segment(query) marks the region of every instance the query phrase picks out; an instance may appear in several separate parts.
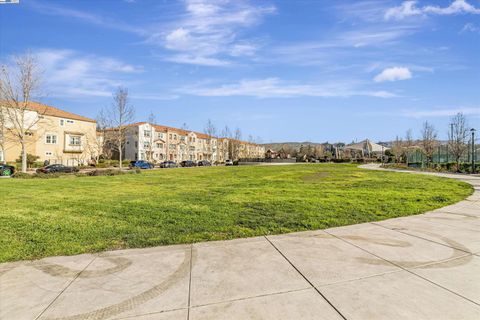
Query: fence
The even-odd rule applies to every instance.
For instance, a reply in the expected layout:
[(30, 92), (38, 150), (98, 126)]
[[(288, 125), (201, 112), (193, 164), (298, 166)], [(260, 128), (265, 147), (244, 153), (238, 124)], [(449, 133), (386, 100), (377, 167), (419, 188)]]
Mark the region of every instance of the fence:
[[(448, 146), (444, 145), (437, 147), (433, 154), (431, 163), (436, 164), (441, 164), (452, 163), (456, 162), (455, 156), (450, 152)], [(416, 149), (418, 150), (412, 151), (408, 154), (407, 159), (409, 164), (419, 164), (423, 165), (427, 162), (427, 158), (425, 154), (422, 150)], [(471, 163), (472, 159), (472, 151), (470, 146), (466, 152), (460, 157), (460, 163)], [(475, 148), (475, 161), (477, 164), (480, 160), (480, 146), (476, 145)]]

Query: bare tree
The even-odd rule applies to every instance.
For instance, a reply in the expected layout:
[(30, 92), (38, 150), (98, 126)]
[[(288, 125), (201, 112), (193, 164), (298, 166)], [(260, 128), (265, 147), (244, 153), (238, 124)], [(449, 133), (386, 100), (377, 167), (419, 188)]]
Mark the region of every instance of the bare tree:
[(6, 149), (5, 144), (6, 146), (5, 124), (5, 119), (4, 115), (3, 108), (4, 107), (0, 106), (0, 152), (2, 156), (2, 160), (3, 164), (6, 164)]
[(97, 115), (96, 119), (97, 123), (97, 127), (96, 130), (97, 134), (96, 139), (92, 144), (92, 148), (96, 149), (94, 155), (95, 160), (97, 164), (102, 154), (106, 158), (111, 158), (111, 154), (110, 149), (107, 148), (107, 130), (110, 128), (111, 124), (109, 123), (107, 115), (104, 109), (101, 109)]
[(395, 162), (398, 163), (400, 163), (405, 151), (404, 144), (403, 140), (397, 136), (395, 140), (392, 145), (392, 149), (391, 150), (395, 158)]
[(207, 151), (210, 155), (212, 158), (213, 154), (213, 148), (214, 150), (213, 143), (213, 139), (217, 138), (216, 137), (217, 130), (216, 128), (210, 119), (208, 119), (207, 123), (204, 129), (204, 132), (207, 136), (207, 146), (208, 150)]
[(38, 93), (41, 85), (41, 74), (35, 57), (28, 53), (24, 55), (14, 57), (14, 63), (12, 67), (2, 66), (0, 73), (0, 98), (2, 105), (0, 105), (2, 122), (2, 128), (13, 142), (21, 146), (22, 173), (27, 171), (27, 142), (33, 143), (40, 135), (34, 135), (38, 122), (42, 119), (46, 109), (41, 107), (34, 110), (31, 105), (31, 101), (34, 95)]
[(149, 123), (151, 127), (150, 134), (148, 138), (148, 149), (146, 153), (147, 153), (147, 160), (149, 161), (153, 161), (154, 148), (154, 144), (155, 140), (153, 132), (153, 126), (156, 122), (156, 116), (152, 113), (154, 112), (150, 112), (148, 119), (148, 123)]
[(405, 138), (405, 145), (408, 149), (409, 148), (413, 147), (414, 143), (412, 135), (412, 131), (413, 130), (409, 129), (406, 131)]
[(240, 129), (240, 128), (237, 127), (234, 132), (233, 136), (232, 151), (232, 158), (237, 161), (240, 156), (241, 147), (241, 143), (240, 141), (242, 138), (242, 133)]
[(109, 123), (111, 123), (113, 127), (112, 133), (113, 133), (112, 139), (117, 150), (119, 155), (119, 168), (122, 169), (123, 153), (124, 144), (126, 136), (127, 126), (129, 124), (134, 120), (134, 108), (130, 105), (129, 100), (128, 93), (128, 89), (123, 87), (119, 87), (113, 94), (113, 102), (109, 111), (108, 114)]
[(421, 145), (424, 152), (427, 158), (427, 164), (432, 162), (434, 150), (438, 143), (437, 138), (437, 132), (432, 124), (430, 124), (427, 120), (423, 125), (421, 132), (422, 139), (421, 141)]
[(451, 128), (449, 136), (448, 146), (450, 151), (454, 157), (457, 166), (457, 170), (459, 170), (460, 164), (460, 159), (467, 150), (468, 146), (468, 126), (466, 118), (462, 113), (457, 113), (451, 120)]
[(232, 136), (232, 135), (231, 131), (227, 125), (226, 124), (224, 128), (223, 128), (221, 133), (222, 137), (227, 138), (231, 138)]

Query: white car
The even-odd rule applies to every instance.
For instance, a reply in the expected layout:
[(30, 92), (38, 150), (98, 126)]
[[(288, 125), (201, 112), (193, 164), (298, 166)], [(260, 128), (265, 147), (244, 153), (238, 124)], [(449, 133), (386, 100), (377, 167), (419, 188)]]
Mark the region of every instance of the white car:
[(233, 166), (234, 165), (232, 160), (226, 160), (225, 163), (226, 166)]

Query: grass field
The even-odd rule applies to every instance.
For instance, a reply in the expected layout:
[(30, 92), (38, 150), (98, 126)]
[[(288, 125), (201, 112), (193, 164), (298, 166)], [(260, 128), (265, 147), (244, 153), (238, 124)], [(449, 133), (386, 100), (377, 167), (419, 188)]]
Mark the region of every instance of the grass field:
[(45, 180), (30, 180), (6, 179), (0, 181), (0, 262), (38, 258), (55, 255), (66, 255), (122, 248), (142, 247), (283, 233), (295, 231), (325, 228), (416, 214), (457, 202), (472, 193), (472, 187), (459, 181), (428, 176), (364, 170), (351, 165), (320, 165), (305, 165), (256, 167), (224, 167), (173, 169), (146, 171), (141, 174), (109, 177), (67, 177)]

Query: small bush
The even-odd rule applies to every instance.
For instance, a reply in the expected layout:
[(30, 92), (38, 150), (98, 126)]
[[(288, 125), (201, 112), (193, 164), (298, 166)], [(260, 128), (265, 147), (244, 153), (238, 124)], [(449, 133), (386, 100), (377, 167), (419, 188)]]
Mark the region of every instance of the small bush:
[[(35, 164), (40, 157), (32, 154), (27, 153), (27, 167), (29, 168), (34, 167)], [(21, 154), (20, 157), (17, 159), (16, 160), (17, 166), (21, 167), (23, 157)]]
[(86, 174), (89, 176), (113, 176), (129, 174), (137, 174), (141, 173), (141, 169), (137, 169), (133, 171), (123, 171), (115, 169), (108, 169), (106, 170), (95, 170), (88, 173)]
[(12, 175), (12, 178), (21, 179), (32, 179), (33, 177), (33, 175), (26, 173), (21, 172), (17, 172)]
[(86, 177), (89, 175), (86, 173), (78, 172), (74, 174), (76, 175), (74, 176), (79, 177)]

